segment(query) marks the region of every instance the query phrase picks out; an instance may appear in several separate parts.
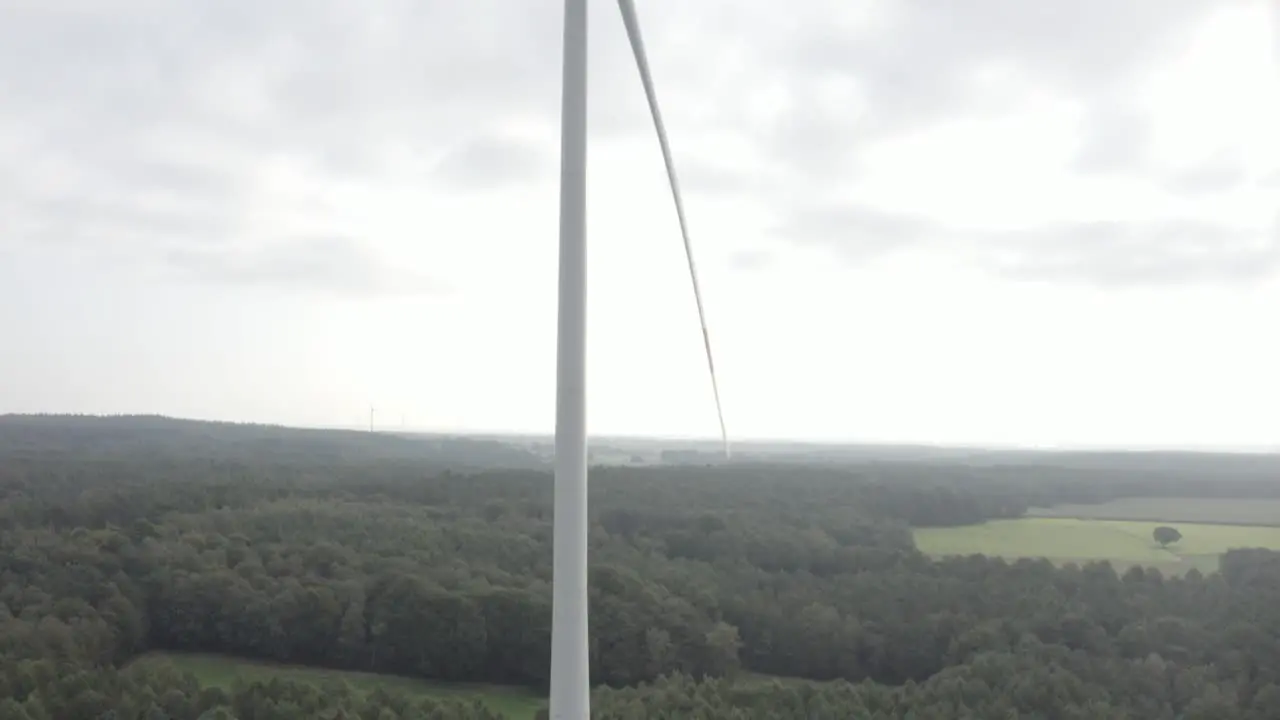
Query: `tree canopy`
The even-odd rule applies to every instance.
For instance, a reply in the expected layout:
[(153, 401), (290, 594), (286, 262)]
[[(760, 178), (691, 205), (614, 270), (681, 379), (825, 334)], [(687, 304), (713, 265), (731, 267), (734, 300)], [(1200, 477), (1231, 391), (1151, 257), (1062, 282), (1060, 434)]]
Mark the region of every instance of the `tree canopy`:
[(1182, 539), (1180, 531), (1175, 528), (1167, 526), (1158, 526), (1153, 531), (1153, 539), (1163, 547), (1165, 547)]
[[(592, 473), (591, 604), (593, 715), (599, 718), (1115, 718), (1261, 720), (1280, 717), (1280, 656), (1271, 640), (1280, 630), (1280, 555), (1262, 550), (1231, 551), (1216, 574), (1167, 577), (1156, 570), (978, 556), (932, 559), (915, 550), (911, 526), (956, 525), (1021, 514), (1027, 506), (1175, 492), (1180, 494), (1276, 496), (1278, 488), (1248, 473), (1222, 477), (1042, 464), (992, 465), (926, 461), (594, 468)], [(480, 704), (278, 680), (210, 688), (188, 673), (129, 662), (148, 650), (215, 652), (249, 659), (430, 678), (547, 688), (549, 660), (552, 478), (513, 446), (432, 441), (439, 450), (412, 446), (413, 440), (153, 421), (44, 418), (34, 423), (0, 418), (0, 699), (0, 720), (407, 718), (497, 718)]]

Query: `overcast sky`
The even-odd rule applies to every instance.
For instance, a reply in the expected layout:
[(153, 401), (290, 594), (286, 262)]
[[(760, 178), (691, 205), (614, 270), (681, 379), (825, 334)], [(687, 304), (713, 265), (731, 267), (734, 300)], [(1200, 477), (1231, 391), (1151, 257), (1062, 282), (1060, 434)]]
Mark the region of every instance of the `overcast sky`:
[[(638, 7), (684, 187), (731, 436), (1051, 445), (1280, 445), (1280, 70), (1272, 39), (1279, 13), (1264, 0), (884, 0), (796, 0), (785, 13), (775, 0), (643, 0)], [(186, 0), (0, 0), (0, 412), (137, 412), (308, 425), (360, 425), (375, 404), (386, 423), (432, 429), (547, 431), (553, 429), (560, 4), (551, 0)], [(591, 18), (589, 416), (593, 433), (715, 436), (718, 430), (685, 263), (660, 157), (615, 4), (598, 0)]]

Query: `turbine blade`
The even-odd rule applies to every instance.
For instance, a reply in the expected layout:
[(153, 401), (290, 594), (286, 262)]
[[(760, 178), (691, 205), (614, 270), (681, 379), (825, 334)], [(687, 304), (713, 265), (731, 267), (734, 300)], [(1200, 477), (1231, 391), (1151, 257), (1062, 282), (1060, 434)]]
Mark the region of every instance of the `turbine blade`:
[(704, 342), (704, 346), (710, 375), (726, 458), (730, 457), (730, 446), (723, 413), (704, 307), (681, 194), (669, 142), (660, 110), (635, 7), (633, 0), (617, 0), (643, 86), (663, 157), (682, 237)]

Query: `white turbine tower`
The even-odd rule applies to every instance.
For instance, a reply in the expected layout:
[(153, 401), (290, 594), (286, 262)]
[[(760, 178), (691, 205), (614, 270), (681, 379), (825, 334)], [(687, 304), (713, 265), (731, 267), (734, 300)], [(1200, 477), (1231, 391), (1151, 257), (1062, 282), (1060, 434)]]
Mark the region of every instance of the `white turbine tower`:
[[(586, 210), (588, 0), (565, 0), (562, 98), (556, 426), (555, 449), (553, 612), (550, 691), (550, 716), (555, 720), (589, 720), (587, 444), (586, 416)], [(617, 0), (642, 81), (663, 156), (681, 230), (704, 341), (726, 456), (729, 449), (704, 313), (680, 191), (649, 68), (633, 0)]]

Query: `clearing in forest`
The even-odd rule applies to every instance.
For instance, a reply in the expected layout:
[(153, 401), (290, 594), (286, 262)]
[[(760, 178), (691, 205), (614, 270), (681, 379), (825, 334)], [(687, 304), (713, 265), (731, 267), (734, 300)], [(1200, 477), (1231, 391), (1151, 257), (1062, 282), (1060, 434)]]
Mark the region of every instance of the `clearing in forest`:
[(398, 691), (410, 696), (469, 701), (478, 698), (492, 710), (503, 714), (511, 720), (531, 720), (546, 702), (526, 689), (503, 686), (439, 683), (418, 679), (387, 675), (276, 664), (212, 654), (200, 654), (153, 652), (140, 657), (131, 664), (144, 663), (169, 664), (181, 671), (190, 672), (203, 686), (230, 689), (237, 677), (247, 681), (269, 681), (274, 678), (312, 684), (318, 687), (327, 680), (343, 680), (356, 692), (370, 692), (379, 687), (391, 691)]
[(1204, 498), (1182, 497), (1148, 497), (1144, 498), (1124, 498), (1098, 504), (1062, 504), (1051, 507), (1033, 508), (1028, 511), (1028, 516), (1110, 520), (1139, 520), (1169, 523), (1199, 523), (1280, 526), (1280, 499), (1266, 498)]
[[(1230, 549), (1259, 547), (1280, 550), (1280, 527), (1138, 521), (1089, 520), (1065, 518), (1024, 518), (1013, 520), (997, 520), (975, 525), (946, 528), (919, 528), (914, 531), (917, 546), (922, 552), (935, 556), (981, 554), (1009, 558), (1042, 557), (1058, 563), (1108, 560), (1120, 571), (1132, 565), (1156, 567), (1166, 572), (1181, 573), (1196, 568), (1203, 572), (1217, 571), (1219, 555)], [(1163, 524), (1173, 525), (1182, 533), (1183, 539), (1163, 549), (1151, 538), (1154, 528)]]

